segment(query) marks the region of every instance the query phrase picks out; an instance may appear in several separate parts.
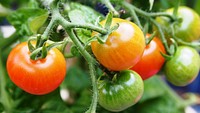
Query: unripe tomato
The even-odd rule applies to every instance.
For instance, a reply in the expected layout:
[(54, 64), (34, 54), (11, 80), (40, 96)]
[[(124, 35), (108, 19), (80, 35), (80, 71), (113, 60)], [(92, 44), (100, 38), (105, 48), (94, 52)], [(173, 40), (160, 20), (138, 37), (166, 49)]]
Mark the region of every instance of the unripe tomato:
[[(118, 71), (130, 68), (131, 67), (137, 63), (140, 59), (144, 51), (145, 45), (145, 41), (143, 33), (139, 27), (135, 24), (127, 20), (125, 20), (117, 18), (113, 18), (111, 27), (112, 26), (116, 25), (118, 22), (119, 26), (118, 29), (112, 32), (108, 37), (108, 38), (104, 44), (102, 44), (97, 41), (93, 41), (91, 44), (92, 50), (97, 59), (102, 65), (111, 70)], [(101, 22), (99, 23), (104, 26), (105, 22), (105, 20)], [(94, 32), (93, 35), (97, 34), (98, 33)]]
[(99, 104), (106, 109), (110, 111), (118, 112), (123, 110), (133, 105), (138, 102), (141, 97), (143, 93), (144, 88), (143, 81), (139, 75), (135, 72), (131, 70), (124, 70), (120, 72), (113, 81), (109, 81), (103, 80), (105, 81), (100, 81), (98, 85), (99, 87)]
[(174, 56), (168, 61), (166, 63), (164, 67), (164, 70), (167, 80), (173, 84), (177, 86), (183, 86), (187, 85), (193, 81), (197, 76), (199, 72), (200, 66), (200, 58), (198, 52), (194, 49), (190, 47), (185, 46), (182, 46), (178, 47), (176, 52)]
[(54, 48), (49, 51), (47, 56), (43, 59), (37, 60), (31, 60), (27, 42), (23, 42), (23, 43), (18, 44), (10, 53), (7, 60), (7, 68), (8, 74), (11, 80), (19, 87), (30, 94), (41, 95), (49, 93), (57, 88), (61, 83), (64, 79), (66, 74), (66, 63), (65, 59), (62, 54), (58, 49)]
[[(135, 71), (141, 76), (143, 80), (147, 79), (152, 76), (156, 74), (160, 70), (163, 65), (165, 61), (164, 57), (161, 54), (161, 52), (165, 54), (166, 52), (164, 47), (161, 41), (156, 37), (154, 37), (152, 41), (145, 47), (145, 50), (141, 59), (136, 65), (131, 68), (131, 69)], [(147, 38), (148, 37), (151, 35), (147, 34)]]
[[(188, 7), (184, 6), (180, 6), (178, 9), (177, 17), (180, 18), (177, 25), (175, 27), (175, 35), (184, 41), (191, 42), (200, 39), (200, 18), (198, 14), (192, 9)], [(169, 29), (170, 25), (171, 25), (170, 20), (169, 18), (165, 17), (157, 17), (156, 20), (160, 24), (168, 29)], [(169, 8), (171, 9), (167, 9), (166, 12), (172, 15), (173, 13), (174, 8)]]

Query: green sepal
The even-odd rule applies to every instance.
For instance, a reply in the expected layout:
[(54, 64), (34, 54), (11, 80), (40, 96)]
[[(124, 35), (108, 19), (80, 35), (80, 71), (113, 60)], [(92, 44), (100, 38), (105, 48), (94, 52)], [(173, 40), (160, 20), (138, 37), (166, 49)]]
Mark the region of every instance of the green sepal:
[(47, 46), (46, 48), (45, 43), (42, 48), (42, 52), (41, 57), (42, 59), (46, 57), (48, 53)]
[(111, 12), (109, 12), (106, 17), (106, 21), (104, 29), (105, 28), (106, 29), (110, 29), (110, 27), (112, 23), (113, 13)]

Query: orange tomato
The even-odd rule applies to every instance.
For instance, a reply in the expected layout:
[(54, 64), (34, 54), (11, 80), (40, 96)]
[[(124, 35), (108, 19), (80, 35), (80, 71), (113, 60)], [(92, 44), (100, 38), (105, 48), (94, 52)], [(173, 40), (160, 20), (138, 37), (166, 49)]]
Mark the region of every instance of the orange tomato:
[[(135, 24), (127, 20), (122, 19), (118, 18), (113, 18), (111, 26), (113, 26), (117, 24), (118, 22), (119, 26), (118, 29), (112, 32), (108, 37), (108, 38), (104, 44), (102, 44), (97, 41), (93, 41), (91, 44), (92, 50), (98, 61), (104, 66), (109, 69), (114, 71), (118, 71), (127, 69), (131, 67), (139, 61), (144, 51), (145, 46), (145, 42), (144, 35), (140, 28)], [(99, 23), (102, 25), (103, 27), (105, 24), (105, 20)], [(93, 35), (97, 34), (97, 32), (93, 32)]]
[(66, 62), (64, 57), (60, 51), (58, 49), (54, 48), (49, 51), (47, 57), (43, 59), (37, 60), (31, 60), (27, 42), (23, 42), (16, 46), (10, 53), (7, 60), (7, 68), (8, 74), (11, 80), (19, 87), (25, 91), (32, 94), (39, 95), (45, 94), (49, 93), (57, 88), (61, 83), (64, 79), (66, 74)]

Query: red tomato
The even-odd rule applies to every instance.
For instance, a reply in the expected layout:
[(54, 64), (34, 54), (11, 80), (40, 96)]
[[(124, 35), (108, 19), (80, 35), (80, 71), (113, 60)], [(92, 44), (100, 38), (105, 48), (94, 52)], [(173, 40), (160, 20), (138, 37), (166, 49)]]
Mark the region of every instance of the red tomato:
[[(139, 27), (135, 24), (127, 20), (125, 20), (118, 18), (113, 18), (111, 27), (112, 26), (115, 25), (118, 23), (119, 25), (118, 29), (112, 32), (108, 37), (108, 38), (104, 44), (101, 44), (97, 41), (93, 41), (91, 44), (92, 50), (97, 59), (102, 65), (111, 70), (118, 71), (127, 69), (131, 67), (139, 61), (144, 51), (145, 45), (145, 39), (143, 33)], [(102, 24), (100, 25), (104, 25), (105, 24), (105, 20), (99, 23)], [(93, 35), (97, 34), (98, 33), (94, 32)]]
[(58, 49), (54, 48), (49, 51), (47, 57), (43, 59), (38, 60), (34, 60), (36, 61), (30, 59), (30, 53), (28, 48), (27, 41), (16, 46), (10, 53), (7, 60), (7, 69), (10, 79), (19, 87), (25, 91), (32, 94), (39, 95), (45, 94), (49, 93), (57, 88), (61, 83), (64, 79), (66, 74), (66, 63), (65, 59), (62, 54)]
[[(165, 61), (164, 57), (162, 56), (160, 52), (165, 53), (166, 53), (165, 49), (161, 41), (156, 37), (154, 37), (152, 41), (146, 46), (144, 53), (140, 61), (135, 65), (131, 68), (133, 70), (137, 72), (141, 76), (143, 80), (147, 79), (152, 76), (156, 74), (161, 68)], [(148, 33), (147, 37), (151, 36)]]

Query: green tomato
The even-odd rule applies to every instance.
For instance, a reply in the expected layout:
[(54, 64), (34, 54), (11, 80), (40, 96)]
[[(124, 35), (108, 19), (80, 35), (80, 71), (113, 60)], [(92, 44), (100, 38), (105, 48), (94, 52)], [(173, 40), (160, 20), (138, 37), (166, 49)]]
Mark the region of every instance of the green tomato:
[(143, 81), (139, 75), (135, 72), (131, 70), (125, 70), (120, 72), (115, 76), (114, 80), (110, 81), (102, 80), (104, 81), (99, 82), (98, 87), (99, 85), (99, 104), (104, 108), (110, 111), (117, 112), (121, 111), (133, 105), (138, 102), (141, 97), (143, 93), (144, 88)]
[(198, 52), (194, 49), (190, 47), (185, 46), (181, 46), (179, 47), (178, 47), (176, 52), (172, 58), (168, 61), (166, 63), (164, 67), (165, 74), (168, 81), (177, 86), (183, 86), (187, 85), (193, 81), (197, 76), (199, 71), (200, 65), (200, 60)]
[[(175, 35), (184, 41), (189, 42), (195, 41), (200, 39), (200, 18), (198, 14), (192, 9), (188, 7), (184, 6), (180, 6), (178, 9), (177, 17), (180, 18), (177, 25), (175, 25)], [(171, 28), (169, 28), (171, 24), (170, 22), (170, 19), (166, 17), (160, 16), (161, 17), (157, 17), (156, 20), (159, 24), (168, 30)], [(174, 8), (169, 8), (171, 9), (167, 9), (166, 12), (172, 15), (173, 13)], [(166, 38), (167, 37), (170, 38), (172, 37), (167, 34)]]

